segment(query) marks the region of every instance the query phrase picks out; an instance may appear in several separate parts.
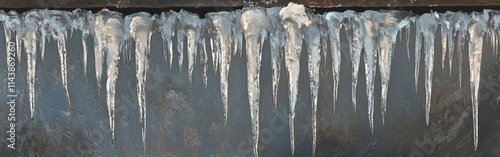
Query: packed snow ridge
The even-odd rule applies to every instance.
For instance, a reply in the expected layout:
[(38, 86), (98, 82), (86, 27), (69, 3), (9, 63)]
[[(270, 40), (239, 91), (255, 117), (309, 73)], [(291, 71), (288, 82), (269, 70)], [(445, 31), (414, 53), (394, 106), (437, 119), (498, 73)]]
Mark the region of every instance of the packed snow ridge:
[[(178, 64), (180, 70), (187, 70), (190, 83), (195, 63), (199, 62), (203, 66), (202, 78), (206, 88), (208, 68), (213, 66), (215, 73), (219, 73), (221, 98), (223, 105), (224, 125), (228, 120), (228, 78), (232, 59), (246, 54), (247, 62), (247, 83), (252, 129), (253, 155), (258, 156), (259, 131), (260, 79), (261, 60), (264, 53), (270, 53), (272, 69), (272, 94), (274, 107), (277, 103), (277, 94), (281, 68), (285, 68), (289, 78), (289, 122), (292, 155), (294, 151), (294, 122), (297, 99), (300, 64), (299, 59), (303, 49), (307, 50), (307, 63), (312, 105), (313, 153), (316, 146), (316, 123), (320, 69), (321, 65), (332, 70), (333, 87), (333, 96), (332, 105), (335, 110), (341, 65), (340, 33), (346, 33), (349, 45), (349, 52), (352, 69), (352, 101), (354, 113), (356, 109), (356, 88), (361, 60), (363, 60), (366, 79), (366, 92), (368, 96), (368, 119), (372, 133), (374, 129), (374, 89), (376, 72), (379, 72), (381, 80), (381, 117), (384, 124), (387, 113), (387, 102), (393, 54), (398, 37), (406, 36), (405, 43), (409, 44), (412, 27), (415, 31), (415, 49), (407, 49), (408, 59), (413, 51), (415, 58), (415, 86), (418, 87), (420, 60), (423, 52), (425, 63), (425, 108), (426, 124), (428, 125), (431, 105), (433, 69), (434, 65), (435, 34), (440, 33), (441, 37), (440, 42), (442, 54), (442, 69), (447, 63), (451, 70), (455, 48), (458, 56), (459, 78), (462, 74), (463, 51), (467, 41), (473, 118), (474, 148), (478, 146), (478, 105), (481, 59), (483, 51), (483, 38), (492, 45), (495, 57), (498, 50), (500, 27), (500, 11), (486, 10), (469, 14), (458, 12), (439, 13), (435, 12), (417, 15), (404, 11), (329, 12), (324, 14), (314, 14), (304, 6), (292, 3), (286, 7), (262, 8), (247, 8), (231, 12), (219, 12), (209, 13), (204, 20), (195, 14), (184, 11), (177, 12), (171, 11), (156, 15), (141, 12), (126, 16), (106, 9), (96, 13), (79, 9), (72, 11), (46, 10), (33, 10), (20, 14), (13, 11), (7, 13), (0, 11), (0, 17), (4, 30), (7, 45), (11, 42), (16, 42), (18, 52), (16, 57), (21, 58), (21, 43), (24, 48), (27, 61), (29, 101), (32, 119), (36, 112), (36, 60), (39, 55), (43, 62), (46, 40), (56, 41), (61, 64), (61, 75), (63, 88), (67, 101), (68, 109), (72, 108), (67, 81), (66, 43), (68, 36), (79, 30), (82, 34), (83, 56), (83, 73), (87, 74), (87, 52), (91, 44), (87, 43), (87, 38), (93, 38), (96, 82), (100, 82), (103, 71), (107, 71), (106, 80), (106, 98), (111, 135), (114, 139), (115, 103), (115, 87), (119, 71), (118, 64), (122, 61), (121, 54), (135, 53), (138, 105), (144, 148), (146, 137), (146, 78), (148, 71), (150, 53), (162, 53), (171, 70), (174, 54), (179, 57)], [(152, 33), (159, 33), (163, 41), (163, 52), (150, 52)], [(183, 69), (184, 44), (187, 48), (187, 69)], [(264, 41), (269, 41), (270, 52), (263, 51)], [(327, 57), (331, 57), (331, 65), (325, 65)], [(449, 63), (443, 62), (448, 54)]]

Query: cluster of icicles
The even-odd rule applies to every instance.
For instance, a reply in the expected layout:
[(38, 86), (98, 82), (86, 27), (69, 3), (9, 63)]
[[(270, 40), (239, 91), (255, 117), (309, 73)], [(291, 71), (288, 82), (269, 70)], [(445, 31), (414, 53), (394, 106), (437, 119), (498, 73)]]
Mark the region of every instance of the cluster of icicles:
[[(228, 98), (228, 74), (232, 57), (241, 57), (244, 40), (247, 58), (248, 84), (248, 95), (251, 114), (254, 156), (258, 156), (257, 152), (259, 136), (259, 98), (260, 90), (259, 77), (264, 40), (269, 40), (272, 60), (272, 84), (274, 104), (276, 105), (280, 66), (284, 60), (289, 78), (289, 119), (291, 150), (294, 151), (294, 118), (298, 91), (299, 61), (304, 41), (308, 54), (308, 71), (312, 101), (313, 152), (316, 146), (316, 118), (319, 81), (319, 67), (323, 57), (331, 57), (333, 74), (333, 106), (336, 101), (341, 59), (340, 50), (340, 31), (345, 29), (350, 46), (349, 52), (352, 65), (352, 99), (354, 111), (356, 110), (356, 90), (360, 60), (364, 58), (368, 101), (368, 116), (370, 127), (373, 133), (374, 91), (375, 75), (378, 63), (382, 86), (381, 113), (383, 123), (386, 115), (386, 103), (392, 56), (397, 38), (406, 33), (406, 42), (409, 42), (410, 27), (416, 27), (415, 50), (407, 49), (408, 59), (412, 50), (415, 54), (415, 87), (417, 84), (422, 46), (425, 59), (426, 123), (429, 124), (429, 114), (431, 103), (431, 95), (435, 33), (441, 33), (441, 39), (443, 62), (448, 53), (450, 70), (455, 47), (457, 49), (459, 69), (462, 69), (462, 51), (467, 38), (470, 69), (470, 80), (472, 100), (474, 133), (474, 145), (477, 149), (478, 139), (478, 94), (483, 37), (488, 36), (496, 54), (500, 27), (500, 12), (491, 10), (467, 14), (459, 12), (429, 13), (419, 16), (403, 11), (328, 12), (322, 15), (312, 14), (303, 6), (291, 3), (286, 7), (264, 8), (248, 8), (231, 12), (220, 12), (208, 13), (203, 20), (196, 15), (185, 11), (176, 12), (170, 11), (157, 16), (142, 12), (123, 17), (120, 13), (111, 11), (105, 9), (97, 13), (78, 9), (72, 12), (53, 10), (31, 10), (20, 15), (15, 12), (0, 12), (0, 20), (3, 24), (6, 41), (16, 40), (18, 57), (21, 57), (21, 42), (27, 56), (29, 99), (32, 119), (35, 108), (35, 75), (36, 58), (39, 54), (43, 60), (46, 40), (56, 40), (61, 63), (61, 75), (68, 107), (72, 107), (67, 87), (66, 40), (74, 31), (81, 31), (82, 35), (84, 72), (86, 73), (88, 44), (86, 39), (94, 37), (95, 69), (98, 83), (103, 73), (106, 69), (106, 96), (111, 133), (114, 139), (115, 86), (119, 70), (120, 55), (135, 41), (135, 54), (138, 102), (143, 144), (146, 137), (146, 117), (145, 84), (149, 63), (151, 34), (158, 31), (163, 39), (164, 56), (171, 68), (174, 54), (179, 55), (178, 63), (182, 68), (184, 39), (187, 38), (187, 50), (189, 82), (196, 60), (203, 64), (203, 83), (207, 85), (207, 70), (210, 64), (220, 75), (220, 88), (223, 106), (224, 124), (227, 120)], [(173, 44), (173, 39), (178, 41), (175, 50)], [(41, 48), (37, 51), (37, 41)], [(332, 56), (326, 56), (328, 50)], [(208, 52), (208, 47), (214, 51)]]

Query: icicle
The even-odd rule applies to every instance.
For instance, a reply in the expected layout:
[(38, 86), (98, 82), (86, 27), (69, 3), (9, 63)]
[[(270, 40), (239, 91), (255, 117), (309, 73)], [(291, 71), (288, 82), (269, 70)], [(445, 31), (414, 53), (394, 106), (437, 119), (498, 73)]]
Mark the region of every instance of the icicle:
[(121, 48), (125, 42), (126, 37), (122, 34), (125, 34), (122, 28), (122, 23), (119, 19), (115, 18), (109, 18), (106, 23), (106, 27), (102, 28), (106, 31), (105, 38), (106, 36), (107, 54), (107, 73), (106, 90), (107, 94), (106, 96), (108, 112), (109, 116), (112, 139), (114, 139), (115, 105), (115, 95), (116, 87), (115, 89), (116, 82), (118, 75), (118, 64), (120, 60), (120, 54)]
[(499, 44), (499, 40), (498, 40), (500, 33), (500, 11), (496, 11), (492, 13), (491, 22), (491, 40), (493, 51), (494, 56), (497, 57), (498, 53)]
[(234, 11), (230, 14), (232, 15), (231, 17), (232, 19), (231, 24), (235, 24), (234, 25), (231, 30), (231, 38), (233, 42), (232, 43), (233, 48), (232, 53), (233, 57), (239, 55), (241, 58), (242, 50), (242, 46), (243, 38), (242, 40), (243, 34), (242, 27), (240, 22), (241, 20), (241, 10), (236, 10), (238, 11)]
[(480, 73), (481, 62), (483, 46), (483, 40), (484, 34), (486, 30), (486, 25), (485, 21), (489, 19), (486, 17), (480, 18), (482, 17), (474, 12), (472, 16), (473, 21), (468, 29), (469, 39), (469, 52), (470, 82), (472, 102), (473, 121), (474, 137), (474, 147), (477, 151), (478, 141), (478, 106), (479, 104), (478, 99), (479, 95)]
[(93, 25), (92, 31), (94, 35), (94, 48), (95, 64), (96, 78), (97, 84), (100, 90), (100, 82), (103, 69), (104, 51), (106, 47), (105, 30), (104, 31), (105, 23), (104, 16), (105, 12), (109, 12), (105, 9), (104, 10), (97, 14)]
[(381, 95), (381, 100), (382, 124), (385, 125), (386, 107), (388, 87), (390, 80), (390, 73), (392, 58), (394, 47), (396, 43), (396, 39), (398, 32), (401, 28), (405, 26), (399, 23), (398, 19), (394, 18), (396, 14), (393, 12), (389, 12), (385, 13), (381, 13), (377, 19), (380, 20), (377, 25), (380, 25), (378, 37), (381, 37), (380, 42), (380, 51), (378, 51), (379, 55), (379, 64), (382, 88)]
[(361, 18), (364, 23), (365, 37), (363, 41), (363, 45), (365, 52), (363, 56), (365, 64), (366, 86), (366, 93), (368, 96), (368, 117), (370, 124), (370, 128), (373, 134), (373, 120), (374, 102), (373, 91), (375, 84), (374, 85), (375, 77), (375, 73), (377, 70), (376, 61), (377, 63), (377, 45), (377, 41), (376, 30), (374, 22), (371, 16), (377, 13), (374, 11), (366, 11), (361, 14)]
[[(425, 48), (425, 78), (426, 100), (425, 108), (426, 114), (426, 124), (429, 125), (429, 117), (431, 104), (432, 88), (432, 80), (434, 60), (434, 39), (435, 35), (434, 34), (436, 30), (438, 22), (436, 18), (431, 14), (424, 14), (418, 19), (417, 24), (417, 30), (418, 34), (422, 34), (424, 38)], [(419, 43), (418, 40), (417, 43)]]
[[(177, 32), (176, 35), (177, 39), (177, 43), (178, 61), (179, 69), (181, 72), (183, 67), (184, 53), (184, 39), (186, 35), (186, 30), (183, 29), (185, 28), (180, 27), (176, 27)], [(179, 20), (181, 20), (180, 18)]]
[(159, 28), (161, 35), (162, 39), (164, 40), (163, 45), (163, 49), (165, 60), (169, 62), (169, 67), (171, 71), (173, 56), (173, 46), (172, 39), (175, 34), (174, 31), (174, 26), (176, 23), (177, 18), (178, 14), (172, 11), (168, 11), (170, 12), (162, 12), (162, 13), (159, 19), (160, 20), (160, 24)]
[(202, 56), (203, 66), (203, 80), (204, 86), (206, 89), (208, 80), (207, 74), (208, 66), (208, 61), (207, 50), (208, 52), (206, 45), (206, 39), (207, 38), (203, 37), (200, 42), (202, 45), (203, 50), (203, 54), (200, 56)]
[(232, 55), (231, 52), (231, 29), (234, 24), (231, 21), (231, 14), (228, 12), (219, 12), (217, 13), (213, 13), (209, 15), (209, 16), (214, 27), (215, 33), (215, 37), (214, 35), (216, 45), (214, 49), (217, 49), (212, 53), (216, 56), (214, 60), (218, 66), (218, 70), (220, 73), (221, 80), (220, 85), (222, 99), (224, 111), (223, 110), (224, 116), (224, 125), (227, 121), (227, 114), (228, 106), (227, 108), (228, 98), (228, 77)]
[(261, 62), (262, 54), (262, 46), (263, 42), (266, 37), (267, 33), (267, 26), (266, 15), (264, 10), (255, 8), (256, 9), (249, 9), (243, 12), (241, 16), (241, 24), (243, 28), (244, 34), (246, 41), (247, 69), (247, 82), (248, 91), (249, 103), (251, 114), (252, 128), (253, 150), (255, 156), (258, 156), (259, 125), (259, 108), (260, 86), (259, 79)]
[(281, 9), (281, 7), (273, 7), (275, 8), (271, 8), (267, 9), (267, 16), (270, 21), (269, 20), (270, 25), (269, 29), (270, 35), (270, 49), (271, 53), (272, 75), (272, 85), (273, 101), (276, 108), (277, 106), (277, 96), (278, 88), (280, 77), (280, 67), (283, 59), (282, 55), (283, 51), (284, 32), (283, 27), (279, 18), (278, 15)]
[(78, 18), (72, 21), (72, 29), (76, 29), (81, 31), (82, 33), (82, 37), (83, 57), (83, 63), (84, 73), (86, 76), (87, 70), (87, 58), (88, 50), (87, 46), (88, 46), (86, 41), (89, 34), (90, 33), (89, 28), (89, 24), (93, 23), (94, 22), (94, 18), (93, 14), (89, 11), (86, 11), (79, 9), (73, 11), (73, 15)]
[[(447, 48), (449, 63), (449, 72), (451, 77), (452, 71), (452, 65), (454, 50), (454, 40), (455, 28), (452, 24), (456, 24), (458, 19), (457, 18), (456, 13), (449, 11), (442, 15), (442, 22), (441, 26), (445, 25), (446, 27), (446, 33), (445, 33), (447, 40)], [(444, 65), (444, 58), (442, 64)]]
[(152, 23), (153, 19), (150, 14), (143, 12), (139, 12), (126, 17), (126, 25), (130, 24), (130, 33), (131, 37), (135, 40), (135, 58), (136, 66), (137, 88), (137, 93), (139, 108), (141, 126), (143, 147), (143, 151), (145, 151), (146, 141), (146, 131), (147, 127), (146, 112), (147, 111), (146, 104), (146, 93), (145, 89), (147, 72), (148, 72), (149, 62), (150, 47), (150, 43), (152, 32)]
[[(9, 50), (9, 43), (11, 42), (12, 38), (12, 33), (15, 32), (16, 32), (16, 36), (19, 36), (22, 33), (17, 31), (17, 28), (21, 28), (21, 23), (17, 13), (14, 11), (12, 11), (8, 13), (7, 14), (2, 11), (0, 17), (0, 21), (4, 22), (3, 23), (4, 31), (5, 38), (6, 56), (9, 56), (10, 51)], [(8, 67), (9, 65), (9, 59), (10, 58), (6, 57), (7, 62), (6, 62)], [(17, 60), (21, 60), (21, 56), (18, 55), (16, 58)], [(16, 46), (18, 42), (17, 40), (18, 38), (16, 37)], [(15, 47), (18, 48), (15, 50), (19, 51), (19, 48)]]
[(182, 21), (182, 26), (185, 30), (185, 34), (187, 35), (187, 41), (188, 47), (187, 45), (188, 53), (188, 77), (190, 84), (192, 80), (192, 74), (196, 60), (197, 51), (198, 45), (198, 41), (200, 38), (200, 27), (201, 25), (199, 17), (197, 15), (186, 12), (181, 12), (182, 18), (179, 19)]
[(347, 32), (347, 36), (349, 43), (351, 60), (352, 64), (352, 91), (351, 89), (353, 108), (355, 114), (356, 112), (356, 92), (358, 77), (358, 73), (361, 55), (361, 53), (363, 46), (362, 41), (365, 35), (363, 27), (363, 23), (359, 17), (360, 16), (357, 16), (355, 12), (351, 11), (347, 11), (343, 14), (349, 15), (349, 19), (347, 24), (345, 28)]
[(412, 23), (414, 23), (415, 19), (414, 17), (410, 17), (408, 18), (409, 22), (406, 28), (405, 27), (406, 33), (406, 42), (407, 52), (408, 62), (410, 62), (410, 47), (409, 43), (410, 44), (411, 28)]
[(294, 140), (294, 128), (295, 108), (297, 99), (298, 89), (298, 81), (300, 69), (299, 60), (301, 52), (303, 36), (300, 30), (303, 26), (308, 26), (311, 22), (308, 16), (305, 11), (305, 6), (293, 3), (289, 3), (287, 7), (285, 7), (280, 10), (279, 15), (283, 22), (284, 29), (286, 32), (285, 36), (287, 40), (285, 50), (284, 48), (285, 60), (285, 64), (288, 71), (289, 81), (289, 98), (290, 102), (289, 121), (290, 132), (291, 150), (293, 156), (295, 147)]
[(374, 11), (366, 11), (361, 14), (362, 21), (364, 21), (365, 37), (364, 38), (363, 45), (365, 50), (364, 57), (366, 81), (366, 88), (368, 99), (368, 114), (370, 125), (371, 132), (373, 133), (374, 128), (373, 127), (373, 123), (374, 101), (374, 84), (376, 68), (377, 54), (377, 48), (376, 44), (377, 40), (375, 24), (371, 16), (378, 13)]
[(309, 26), (307, 30), (306, 39), (308, 47), (308, 69), (310, 85), (311, 94), (312, 108), (311, 106), (312, 112), (312, 119), (311, 117), (312, 125), (312, 131), (313, 141), (312, 145), (313, 151), (313, 156), (315, 155), (316, 145), (316, 139), (317, 107), (318, 99), (319, 79), (319, 75), (321, 56), (321, 52), (320, 48), (321, 44), (320, 39), (319, 24), (320, 18), (316, 16), (316, 17), (311, 20), (315, 22)]
[[(209, 41), (210, 41), (211, 52), (212, 64), (213, 68), (215, 73), (217, 73), (218, 69), (217, 64), (218, 66), (218, 55), (220, 52), (220, 44), (216, 41), (220, 41), (219, 40), (217, 37), (218, 36), (211, 36)], [(215, 40), (213, 39), (216, 38)], [(211, 31), (213, 31), (212, 29)]]
[(333, 106), (334, 112), (336, 107), (336, 102), (338, 90), (338, 85), (340, 73), (341, 54), (340, 47), (340, 30), (342, 26), (342, 22), (344, 17), (344, 13), (334, 12), (328, 12), (325, 17), (328, 29), (330, 43), (331, 49), (332, 64), (334, 85), (333, 90)]
[(459, 22), (455, 23), (455, 30), (456, 30), (458, 34), (457, 39), (457, 46), (458, 62), (459, 82), (459, 86), (461, 89), (462, 83), (462, 71), (463, 55), (462, 51), (464, 47), (464, 43), (466, 38), (467, 33), (467, 29), (470, 21), (470, 16), (464, 13), (459, 13), (461, 12), (457, 13), (456, 13), (458, 21)]
[(66, 47), (66, 42), (68, 30), (68, 24), (71, 20), (69, 16), (70, 13), (68, 12), (53, 10), (43, 10), (48, 18), (46, 18), (48, 21), (47, 26), (49, 34), (52, 39), (56, 40), (61, 64), (61, 72), (62, 82), (68, 107), (69, 110), (73, 108), (70, 98), (68, 89), (67, 76), (67, 70)]
[[(447, 46), (448, 40), (449, 40), (453, 40), (451, 39), (452, 38), (448, 39), (447, 33), (448, 35), (450, 25), (449, 21), (447, 21), (442, 15), (440, 21), (440, 26), (441, 44), (442, 62), (441, 61), (442, 67), (441, 66), (443, 74), (444, 72), (445, 58), (447, 51)], [(451, 69), (450, 70), (451, 72)]]
[[(36, 43), (38, 38), (37, 37), (37, 32), (41, 23), (41, 18), (39, 14), (35, 11), (29, 11), (24, 17), (22, 25), (23, 30), (21, 36), (27, 56), (28, 76), (28, 83), (30, 103), (31, 114), (31, 118), (33, 119), (35, 108), (35, 91), (34, 93), (35, 87), (36, 61), (37, 53), (37, 47)], [(17, 32), (20, 33), (22, 32)]]

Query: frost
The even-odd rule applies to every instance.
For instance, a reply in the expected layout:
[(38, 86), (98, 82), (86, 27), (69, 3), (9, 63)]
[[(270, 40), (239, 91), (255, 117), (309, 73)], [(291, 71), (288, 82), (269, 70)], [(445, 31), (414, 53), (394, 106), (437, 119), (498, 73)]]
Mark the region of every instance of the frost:
[[(258, 156), (259, 126), (259, 112), (260, 84), (259, 79), (261, 62), (262, 54), (262, 46), (267, 34), (267, 24), (265, 11), (261, 9), (249, 9), (242, 13), (241, 22), (243, 29), (246, 42), (247, 68), (247, 80), (248, 94), (252, 127), (253, 151), (255, 156)], [(221, 75), (222, 77), (222, 70)]]

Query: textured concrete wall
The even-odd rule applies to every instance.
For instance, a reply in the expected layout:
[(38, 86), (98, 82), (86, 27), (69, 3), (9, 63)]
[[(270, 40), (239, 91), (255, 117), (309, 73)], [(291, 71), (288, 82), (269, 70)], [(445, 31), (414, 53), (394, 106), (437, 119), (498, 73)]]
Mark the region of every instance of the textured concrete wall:
[[(430, 127), (425, 125), (424, 104), (424, 63), (421, 59), (420, 79), (417, 92), (414, 86), (414, 40), (408, 45), (398, 40), (394, 56), (389, 87), (386, 123), (382, 126), (380, 110), (380, 77), (377, 71), (375, 87), (375, 132), (371, 134), (368, 121), (364, 66), (360, 66), (357, 100), (358, 104), (357, 113), (353, 112), (351, 101), (351, 63), (345, 34), (341, 34), (342, 58), (337, 109), (333, 112), (332, 97), (332, 70), (321, 66), (318, 113), (318, 137), (317, 156), (408, 156), (412, 155), (433, 156), (499, 156), (500, 138), (500, 75), (498, 58), (493, 57), (491, 46), (485, 43), (481, 72), (482, 78), (480, 96), (479, 121), (479, 148), (474, 152), (467, 51), (464, 52), (463, 81), (459, 89), (457, 58), (455, 54), (451, 77), (447, 66), (441, 71), (441, 53), (438, 34), (436, 38), (436, 46)], [(75, 32), (68, 40), (68, 73), (69, 93), (75, 108), (68, 111), (60, 76), (60, 62), (55, 41), (48, 40), (44, 62), (37, 56), (36, 92), (37, 106), (34, 120), (30, 120), (25, 53), (16, 74), (16, 88), (18, 92), (16, 111), (16, 151), (7, 148), (8, 112), (7, 98), (6, 59), (0, 59), (0, 101), (4, 104), (0, 106), (0, 156), (143, 156), (136, 90), (135, 63), (132, 49), (122, 53), (117, 84), (115, 140), (111, 140), (105, 96), (105, 79), (98, 83), (95, 78), (93, 48), (89, 49), (88, 73), (84, 76), (82, 57), (81, 32)], [(198, 59), (193, 75), (193, 83), (188, 83), (187, 64), (180, 71), (176, 63), (170, 72), (162, 54), (162, 40), (157, 32), (152, 38), (150, 69), (147, 76), (147, 123), (146, 156), (251, 156), (251, 131), (246, 82), (246, 57), (236, 58), (232, 60), (229, 78), (229, 102), (228, 123), (224, 127), (218, 75), (209, 67), (208, 87), (204, 89), (201, 75), (202, 69)], [(286, 71), (282, 70), (277, 109), (272, 105), (270, 51), (265, 40), (261, 70), (260, 131), (260, 156), (291, 156), (288, 126), (288, 79)], [(311, 156), (311, 107), (307, 69), (307, 56), (304, 48), (300, 61), (299, 96), (297, 105), (296, 130), (296, 156)], [(411, 49), (411, 60), (407, 60), (406, 47)], [(331, 60), (328, 56), (321, 61), (331, 65)], [(0, 44), (0, 51), (4, 52), (6, 45)], [(4, 36), (0, 35), (0, 43), (6, 42)], [(0, 53), (0, 58), (6, 58), (4, 53)], [(175, 55), (174, 63), (178, 62)]]

